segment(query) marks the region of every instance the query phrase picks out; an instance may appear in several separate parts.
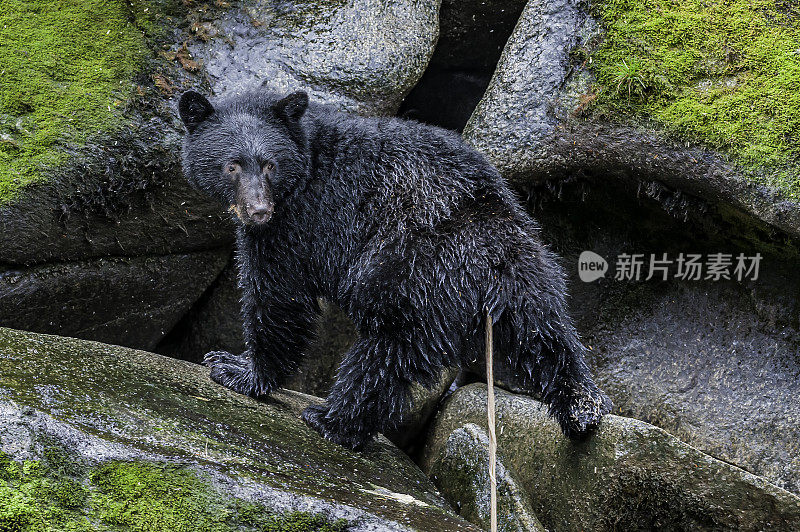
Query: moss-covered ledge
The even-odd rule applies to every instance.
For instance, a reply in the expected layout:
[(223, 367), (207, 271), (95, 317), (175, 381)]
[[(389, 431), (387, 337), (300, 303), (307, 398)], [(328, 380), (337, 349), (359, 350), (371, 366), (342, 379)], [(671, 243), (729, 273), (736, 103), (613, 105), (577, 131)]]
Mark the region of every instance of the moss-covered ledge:
[(241, 525), (247, 530), (276, 530), (269, 525), (282, 519), (322, 519), (333, 528), (343, 518), (353, 530), (375, 527), (382, 530), (470, 530), (470, 525), (454, 515), (424, 474), (407, 457), (382, 438), (361, 453), (351, 452), (322, 439), (299, 419), (301, 409), (316, 398), (292, 392), (278, 392), (262, 402), (238, 395), (211, 383), (204, 368), (154, 354), (92, 342), (0, 329), (0, 467), (0, 519), (16, 519), (22, 531), (32, 524), (60, 519), (135, 528), (142, 520), (155, 519), (148, 530), (181, 530), (187, 514), (206, 524), (202, 530), (226, 530)]
[(103, 1), (97, 0), (52, 2), (44, 0), (12, 0), (3, 3), (0, 13), (0, 68), (3, 78), (0, 88), (0, 205), (13, 199), (24, 186), (46, 178), (45, 169), (63, 163), (69, 155), (64, 146), (80, 146), (91, 136), (125, 126), (123, 111), (136, 88), (135, 77), (144, 71), (152, 55), (146, 40), (162, 35), (178, 1)]
[(230, 244), (232, 231), (218, 208), (188, 188), (179, 166), (180, 127), (168, 99), (180, 86), (197, 84), (188, 70), (166, 53), (174, 40), (189, 29), (191, 10), (179, 0), (77, 1), (10, 0), (0, 8), (0, 66), (3, 82), (0, 86), (0, 263), (15, 265), (69, 261), (112, 255), (129, 256), (203, 250)]
[(22, 265), (114, 255), (163, 254), (225, 246), (233, 240), (225, 211), (189, 189), (180, 169), (182, 126), (177, 116), (177, 96), (190, 87), (217, 96), (262, 87), (279, 93), (304, 88), (314, 100), (364, 114), (392, 114), (423, 73), (437, 39), (439, 0), (328, 2), (317, 0), (283, 3), (264, 0), (223, 1), (141, 0), (81, 1), (7, 0), (0, 7), (0, 180), (0, 263)]
[(96, 466), (78, 460), (54, 442), (45, 442), (42, 447), (42, 459), (16, 461), (0, 451), (0, 529), (15, 532), (49, 530), (92, 531), (123, 530), (224, 532), (242, 530), (270, 532), (288, 531), (303, 532), (343, 532), (348, 524), (345, 519), (332, 520), (323, 514), (302, 511), (278, 512), (271, 511), (263, 505), (230, 495), (211, 478), (186, 467), (168, 463), (159, 464), (141, 461), (109, 461)]
[(693, 0), (674, 2), (663, 0), (594, 0), (590, 10), (600, 23), (603, 34), (585, 45), (597, 80), (584, 97), (594, 99), (588, 106), (590, 114), (618, 120), (622, 117), (652, 119), (673, 136), (701, 144), (720, 151), (749, 171), (748, 177), (782, 191), (789, 199), (800, 200), (800, 92), (800, 8), (795, 3), (764, 0), (709, 1)]
[(614, 1), (545, 0), (528, 3), (505, 48), (487, 90), (464, 129), (464, 137), (521, 188), (567, 179), (586, 179), (599, 186), (612, 179), (634, 190), (665, 186), (673, 192), (697, 197), (709, 207), (709, 212), (731, 210), (766, 223), (794, 237), (800, 236), (800, 165), (798, 135), (800, 131), (800, 47), (797, 8), (782, 2), (715, 2)]

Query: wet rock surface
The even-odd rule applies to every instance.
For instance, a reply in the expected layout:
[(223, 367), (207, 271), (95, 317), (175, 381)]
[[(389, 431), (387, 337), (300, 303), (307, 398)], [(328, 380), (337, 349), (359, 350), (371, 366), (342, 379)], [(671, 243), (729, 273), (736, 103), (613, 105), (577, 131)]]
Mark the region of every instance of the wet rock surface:
[[(459, 515), (487, 530), (491, 527), (490, 514), (489, 438), (484, 429), (472, 423), (468, 423), (450, 433), (441, 449), (441, 453), (432, 464), (428, 475), (435, 479), (440, 479), (441, 489), (444, 495), (458, 511)], [(528, 498), (500, 457), (496, 462), (497, 496), (497, 509), (498, 531), (542, 532), (546, 530), (536, 517), (530, 505)], [(451, 481), (450, 476), (458, 476)]]
[(795, 493), (800, 493), (800, 441), (794, 436), (800, 432), (800, 366), (797, 359), (796, 331), (771, 328), (766, 322), (754, 320), (752, 307), (741, 299), (741, 292), (710, 286), (697, 290), (675, 287), (659, 291), (646, 303), (641, 303), (632, 311), (595, 328), (589, 338), (596, 352), (594, 364), (599, 383), (613, 399), (620, 413), (655, 424), (704, 452), (758, 474)]
[(354, 530), (478, 530), (453, 514), (422, 472), (384, 438), (369, 445), (363, 453), (350, 452), (323, 439), (303, 424), (298, 413), (316, 398), (292, 392), (279, 392), (260, 402), (228, 391), (211, 382), (202, 367), (153, 354), (85, 341), (0, 329), (0, 439), (3, 451), (15, 459), (32, 458), (40, 441), (58, 442), (72, 460), (102, 464), (110, 461), (152, 464), (169, 464), (208, 475), (224, 492), (280, 512), (298, 510), (347, 520)]
[(206, 251), (193, 253), (158, 256), (113, 257), (43, 265), (0, 271), (0, 323), (37, 332), (57, 332), (62, 335), (79, 337), (125, 345), (152, 349), (186, 313), (227, 262), (227, 252)]
[(212, 35), (206, 42), (198, 41), (188, 48), (203, 64), (215, 93), (220, 95), (257, 87), (261, 84), (272, 91), (287, 92), (301, 88), (309, 91), (312, 99), (363, 114), (393, 114), (402, 99), (421, 77), (437, 40), (439, 2), (434, 0), (418, 2), (403, 0), (384, 2), (369, 0), (319, 2), (315, 0), (286, 3), (251, 0), (232, 8), (208, 24), (207, 31)]
[(584, 17), (573, 0), (549, 0), (544, 2), (531, 2), (527, 3), (518, 22), (505, 47), (489, 86), (464, 131), (464, 138), (485, 155), (508, 177), (529, 173), (548, 158), (548, 142), (552, 137), (559, 120), (552, 112), (553, 103), (568, 76), (569, 54), (578, 41), (580, 24)]
[[(510, 471), (537, 517), (548, 530), (712, 529), (761, 530), (793, 530), (800, 522), (800, 498), (743, 470), (704, 454), (658, 428), (640, 421), (609, 415), (604, 419), (595, 435), (586, 442), (574, 443), (563, 437), (556, 423), (548, 417), (544, 405), (531, 398), (497, 390), (497, 423), (498, 455), (503, 471)], [(484, 452), (459, 443), (462, 435), (477, 433), (471, 426), (485, 427), (486, 385), (474, 384), (457, 390), (448, 400), (436, 420), (422, 462), (423, 470), (436, 475), (433, 479), (446, 493), (464, 500), (450, 500), (451, 504), (473, 505), (473, 476), (463, 474), (464, 467), (457, 464), (475, 464)]]
[[(800, 278), (797, 274), (798, 243), (766, 225), (729, 209), (688, 201), (692, 198), (662, 189), (656, 194), (632, 194), (619, 185), (594, 186), (577, 182), (562, 187), (556, 196), (544, 190), (532, 191), (531, 200), (548, 241), (559, 251), (569, 277), (571, 307), (585, 344), (591, 348), (588, 360), (598, 381), (614, 401), (616, 413), (637, 418), (658, 426), (703, 451), (759, 475), (794, 493), (800, 493), (797, 459), (800, 454), (794, 434), (799, 431), (800, 403), (798, 399), (800, 336), (797, 325)], [(711, 253), (749, 256), (762, 255), (757, 279), (681, 280), (675, 262), (680, 254), (701, 254), (704, 265)], [(593, 250), (609, 262), (605, 277), (590, 283), (579, 280), (577, 259), (584, 250)], [(616, 280), (619, 255), (641, 253), (644, 263), (638, 280)], [(648, 281), (650, 256), (664, 257), (671, 261), (666, 282), (659, 271)]]
[[(77, 261), (110, 256), (138, 256), (200, 251), (231, 245), (233, 236), (233, 224), (226, 214), (190, 187), (177, 166), (159, 171), (158, 180), (115, 184), (104, 182), (101, 176), (88, 173), (77, 182), (61, 181), (32, 185), (15, 201), (0, 206), (0, 262), (18, 267), (46, 263)], [(147, 156), (155, 158), (166, 157), (176, 164), (180, 146), (175, 142), (170, 153), (154, 153)], [(75, 173), (81, 171), (82, 163), (76, 163)], [(95, 177), (100, 183), (90, 183)]]

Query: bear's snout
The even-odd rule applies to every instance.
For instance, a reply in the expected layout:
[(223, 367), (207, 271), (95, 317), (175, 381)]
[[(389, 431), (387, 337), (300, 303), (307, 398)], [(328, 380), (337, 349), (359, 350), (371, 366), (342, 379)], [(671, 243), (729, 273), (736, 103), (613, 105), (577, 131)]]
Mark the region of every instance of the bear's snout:
[(253, 223), (260, 224), (266, 223), (271, 218), (274, 208), (273, 202), (266, 201), (266, 202), (254, 204), (248, 204), (246, 210), (248, 216)]

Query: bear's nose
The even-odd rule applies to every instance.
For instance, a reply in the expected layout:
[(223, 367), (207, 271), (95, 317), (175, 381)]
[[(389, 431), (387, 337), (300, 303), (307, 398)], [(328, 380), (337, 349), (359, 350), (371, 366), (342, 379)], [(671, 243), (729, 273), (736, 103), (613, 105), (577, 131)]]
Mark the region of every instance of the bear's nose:
[(259, 224), (267, 222), (271, 217), (273, 209), (272, 203), (262, 203), (260, 204), (252, 205), (248, 205), (247, 212), (251, 220)]

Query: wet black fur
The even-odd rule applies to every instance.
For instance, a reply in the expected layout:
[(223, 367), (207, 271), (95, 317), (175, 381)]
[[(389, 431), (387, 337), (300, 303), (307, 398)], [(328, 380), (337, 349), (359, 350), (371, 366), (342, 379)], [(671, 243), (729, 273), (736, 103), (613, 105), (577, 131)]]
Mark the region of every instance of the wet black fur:
[(357, 449), (402, 415), (410, 383), (434, 384), (444, 366), (461, 366), (483, 354), (483, 309), (488, 309), (495, 321), (495, 364), (507, 364), (526, 388), (543, 399), (567, 436), (580, 439), (591, 431), (610, 408), (610, 401), (593, 383), (584, 360), (584, 350), (566, 309), (564, 273), (540, 238), (536, 223), (518, 205), (499, 172), (454, 132), (394, 118), (366, 118), (341, 113), (320, 105), (308, 105), (304, 92), (282, 99), (266, 93), (250, 93), (206, 108), (202, 96), (189, 92), (181, 103), (181, 115), (189, 129), (182, 158), (189, 182), (229, 205), (235, 201), (235, 186), (220, 173), (228, 160), (276, 160), (277, 168), (269, 183), (276, 202), (273, 218), (264, 225), (238, 224), (238, 261), (247, 351), (240, 355), (214, 351), (206, 356), (213, 380), (231, 389), (254, 397), (270, 393), (297, 369), (318, 315), (318, 296), (333, 301), (350, 315), (360, 336), (346, 355), (325, 406), (309, 407), (302, 417), (327, 439)]

